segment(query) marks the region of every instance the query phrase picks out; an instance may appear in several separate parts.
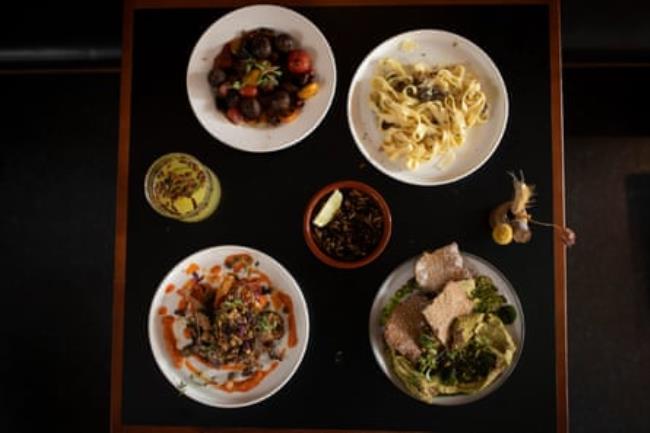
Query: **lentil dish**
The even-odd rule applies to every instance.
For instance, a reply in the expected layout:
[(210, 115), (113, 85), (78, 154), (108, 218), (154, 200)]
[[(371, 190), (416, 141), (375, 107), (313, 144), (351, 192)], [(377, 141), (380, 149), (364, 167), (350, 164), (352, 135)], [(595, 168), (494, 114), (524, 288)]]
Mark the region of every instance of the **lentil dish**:
[[(288, 295), (273, 285), (268, 276), (262, 272), (249, 254), (235, 254), (227, 257), (222, 264), (215, 265), (209, 271), (200, 275), (198, 265), (192, 265), (185, 271), (192, 276), (176, 293), (180, 300), (173, 314), (162, 317), (165, 335), (169, 336), (168, 347), (175, 359), (177, 368), (183, 365), (195, 374), (195, 380), (204, 385), (212, 385), (226, 392), (240, 391), (244, 392), (253, 388), (282, 361), (287, 347), (294, 347), (297, 342), (295, 321), (292, 300)], [(196, 361), (209, 369), (227, 373), (224, 375), (205, 375), (205, 369), (198, 369), (192, 361)], [(175, 320), (181, 324), (182, 336), (177, 339), (174, 324)]]

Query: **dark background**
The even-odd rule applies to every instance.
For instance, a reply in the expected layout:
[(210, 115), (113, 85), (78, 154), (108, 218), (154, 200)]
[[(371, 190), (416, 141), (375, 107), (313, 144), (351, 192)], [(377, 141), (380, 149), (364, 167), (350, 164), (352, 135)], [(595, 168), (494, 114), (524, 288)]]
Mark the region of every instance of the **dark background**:
[[(11, 432), (49, 431), (108, 431), (113, 234), (118, 112), (121, 3), (103, 0), (95, 2), (33, 2), (4, 6), (0, 18), (0, 102), (4, 135), (0, 165), (0, 190), (4, 198), (1, 231), (4, 276), (4, 310), (10, 313), (2, 332), (6, 346), (1, 364), (3, 373), (0, 382), (0, 430)], [(650, 432), (650, 399), (646, 391), (650, 383), (650, 288), (648, 284), (649, 252), (650, 144), (646, 102), (650, 94), (647, 84), (650, 61), (650, 4), (631, 0), (586, 2), (567, 0), (563, 7), (565, 131), (568, 223), (578, 232), (578, 243), (568, 254), (570, 424), (573, 432)]]

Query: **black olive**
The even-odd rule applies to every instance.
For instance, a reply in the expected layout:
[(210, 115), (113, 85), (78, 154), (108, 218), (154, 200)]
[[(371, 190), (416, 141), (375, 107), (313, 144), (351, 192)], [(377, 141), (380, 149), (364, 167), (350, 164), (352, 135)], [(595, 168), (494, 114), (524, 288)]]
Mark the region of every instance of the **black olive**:
[(257, 99), (253, 98), (243, 98), (240, 103), (240, 110), (244, 117), (250, 120), (256, 119), (260, 116), (261, 112), (261, 106)]
[(236, 75), (238, 79), (242, 78), (247, 74), (249, 69), (248, 64), (249, 63), (243, 60), (238, 60), (233, 63), (233, 70)]
[(268, 37), (258, 34), (251, 39), (250, 44), (250, 50), (253, 55), (254, 56), (259, 59), (266, 59), (271, 55), (272, 51), (271, 43)]
[(242, 43), (239, 48), (235, 53), (233, 53), (234, 57), (235, 57), (242, 60), (251, 58), (252, 56), (250, 49), (245, 43)]
[(258, 99), (261, 105), (264, 109), (266, 109), (270, 106), (272, 99), (272, 95), (267, 93), (268, 94), (262, 94), (258, 96)]
[(286, 91), (290, 93), (297, 93), (299, 89), (299, 87), (291, 82), (292, 81), (283, 81), (281, 84), (281, 88)]
[(208, 76), (208, 80), (211, 86), (214, 87), (218, 87), (219, 85), (220, 84), (226, 80), (226, 74), (222, 69), (218, 68), (213, 68), (210, 72)]
[(232, 108), (238, 106), (240, 102), (240, 96), (238, 91), (234, 89), (229, 89), (225, 99), (228, 108)]
[(270, 110), (275, 113), (279, 114), (283, 114), (287, 112), (290, 108), (291, 103), (291, 99), (289, 93), (283, 90), (278, 90), (273, 94), (270, 106)]
[(263, 27), (256, 29), (255, 33), (272, 38), (276, 35), (276, 32), (274, 30), (267, 28)]
[(312, 81), (314, 77), (313, 73), (309, 72), (307, 73), (294, 75), (292, 80), (294, 84), (300, 87), (303, 87)]
[(278, 34), (274, 39), (274, 46), (276, 50), (283, 53), (287, 53), (295, 48), (296, 44), (294, 39), (290, 35), (286, 34)]
[(229, 107), (227, 102), (226, 99), (217, 97), (215, 99), (215, 103), (217, 108), (222, 111), (226, 111)]
[(268, 59), (272, 64), (276, 64), (279, 63), (280, 55), (277, 51), (272, 51), (272, 52)]
[(298, 108), (300, 108), (304, 106), (305, 105), (305, 101), (301, 99), (297, 99), (295, 102), (295, 106)]

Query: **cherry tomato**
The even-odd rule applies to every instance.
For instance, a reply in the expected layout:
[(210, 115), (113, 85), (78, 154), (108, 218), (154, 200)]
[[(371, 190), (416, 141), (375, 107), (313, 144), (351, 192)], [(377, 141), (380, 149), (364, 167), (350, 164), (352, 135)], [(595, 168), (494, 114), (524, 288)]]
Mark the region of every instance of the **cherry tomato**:
[(298, 74), (302, 74), (307, 72), (311, 70), (312, 63), (309, 55), (306, 51), (302, 50), (293, 50), (289, 52), (288, 59), (288, 68), (291, 73)]
[(257, 96), (258, 90), (256, 86), (246, 85), (248, 86), (243, 86), (239, 91), (242, 96), (245, 97), (249, 98), (253, 98)]
[(228, 119), (233, 123), (236, 124), (243, 122), (243, 116), (239, 109), (234, 107), (228, 109), (226, 114)]

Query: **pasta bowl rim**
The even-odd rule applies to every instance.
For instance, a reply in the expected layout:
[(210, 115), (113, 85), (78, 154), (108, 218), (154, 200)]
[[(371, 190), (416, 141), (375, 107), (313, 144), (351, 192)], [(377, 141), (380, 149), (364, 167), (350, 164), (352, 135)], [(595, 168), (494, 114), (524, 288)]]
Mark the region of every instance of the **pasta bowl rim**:
[[(457, 33), (441, 29), (429, 28), (417, 28), (399, 33), (389, 37), (377, 44), (368, 51), (356, 68), (349, 85), (346, 100), (346, 115), (349, 129), (357, 148), (367, 161), (383, 174), (399, 182), (411, 185), (429, 187), (448, 185), (467, 178), (485, 166), (495, 153), (505, 136), (507, 128), (510, 111), (509, 93), (503, 76), (493, 59), (489, 56), (485, 50), (471, 40)], [(503, 120), (498, 127), (498, 132), (491, 148), (484, 157), (476, 162), (474, 166), (462, 173), (447, 178), (434, 180), (423, 178), (414, 178), (389, 168), (370, 154), (362, 138), (362, 129), (354, 119), (352, 113), (355, 100), (355, 90), (362, 79), (363, 71), (375, 57), (379, 49), (402, 39), (406, 40), (422, 33), (432, 33), (455, 38), (471, 48), (475, 52), (486, 60), (486, 64), (496, 79), (495, 86), (502, 95)]]

